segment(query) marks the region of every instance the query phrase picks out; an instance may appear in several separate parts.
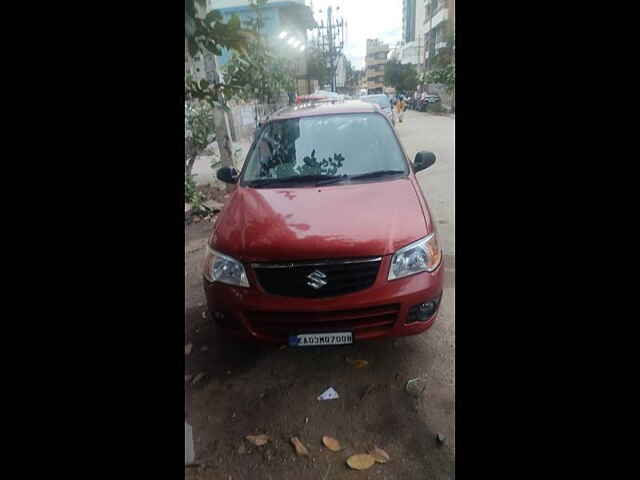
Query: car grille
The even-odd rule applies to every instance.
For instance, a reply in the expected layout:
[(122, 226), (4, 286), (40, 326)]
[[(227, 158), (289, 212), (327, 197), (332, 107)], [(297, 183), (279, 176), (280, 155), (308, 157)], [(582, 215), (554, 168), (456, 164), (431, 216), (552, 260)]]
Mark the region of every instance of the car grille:
[(313, 298), (331, 297), (359, 291), (374, 285), (381, 263), (381, 257), (365, 259), (319, 262), (313, 262), (282, 264), (252, 264), (259, 283), (266, 292), (275, 295), (292, 297)]
[(387, 330), (393, 327), (400, 311), (400, 304), (389, 304), (368, 308), (351, 310), (316, 312), (275, 312), (253, 311), (246, 312), (246, 316), (253, 329), (259, 333), (275, 337), (285, 337), (291, 334), (311, 332), (340, 331), (346, 331), (363, 332), (369, 330)]

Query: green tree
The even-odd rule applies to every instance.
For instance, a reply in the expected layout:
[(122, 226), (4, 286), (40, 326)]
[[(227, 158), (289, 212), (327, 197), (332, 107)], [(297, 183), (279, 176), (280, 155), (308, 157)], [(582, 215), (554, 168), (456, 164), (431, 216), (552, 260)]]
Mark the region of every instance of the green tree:
[(253, 36), (252, 32), (242, 28), (238, 17), (234, 16), (227, 22), (223, 21), (222, 15), (219, 11), (203, 12), (206, 8), (206, 0), (185, 0), (185, 64), (190, 68), (185, 68), (185, 99), (187, 103), (185, 115), (185, 191), (192, 191), (186, 187), (192, 183), (191, 170), (196, 158), (208, 146), (210, 138), (217, 138), (221, 160), (224, 165), (232, 164), (232, 154), (224, 110), (228, 110), (224, 100), (234, 95), (237, 88), (234, 83), (230, 85), (220, 82), (217, 75), (213, 82), (203, 79), (198, 81), (191, 75), (191, 67), (194, 55), (220, 55), (223, 48), (239, 52), (246, 56), (248, 46)]
[(418, 82), (418, 75), (415, 65), (411, 64), (401, 64), (398, 60), (392, 59), (385, 64), (384, 75), (384, 85), (393, 87), (400, 92), (410, 92), (416, 89)]
[(345, 57), (346, 78), (345, 83), (346, 87), (353, 93), (357, 91), (364, 75), (364, 71), (362, 70), (355, 69), (350, 61)]
[(453, 92), (455, 85), (455, 64), (451, 63), (444, 66), (433, 70), (427, 73), (426, 80), (428, 83), (441, 84), (445, 86), (446, 91), (450, 94)]
[(330, 73), (326, 57), (321, 50), (315, 47), (311, 47), (307, 57), (307, 70), (309, 77), (318, 80), (319, 85), (322, 86), (330, 83)]
[(439, 84), (444, 86), (447, 93), (451, 95), (451, 103), (452, 111), (455, 111), (455, 32), (445, 32), (446, 38), (446, 46), (440, 49), (436, 55), (430, 60), (429, 70), (424, 76), (423, 80), (427, 83)]
[(282, 93), (295, 91), (295, 87), (293, 66), (284, 58), (274, 55), (269, 49), (261, 33), (263, 26), (263, 8), (268, 0), (257, 0), (256, 4), (252, 4), (257, 18), (246, 23), (252, 34), (246, 52), (235, 52), (225, 67), (225, 81), (227, 88), (231, 89), (237, 96), (246, 100), (255, 99), (260, 103), (270, 104), (276, 102)]
[[(185, 0), (185, 45), (186, 55), (185, 62), (191, 63), (192, 59), (197, 55), (211, 54), (217, 56), (221, 55), (223, 49), (233, 50), (246, 57), (249, 45), (254, 35), (252, 31), (242, 28), (238, 17), (234, 15), (228, 22), (224, 22), (221, 12), (215, 10), (211, 11), (202, 17), (198, 15), (197, 6), (203, 11), (206, 7), (206, 0)], [(212, 83), (204, 79), (198, 81), (194, 80), (190, 73), (185, 74), (185, 98), (189, 99), (206, 101), (213, 106), (224, 106), (220, 93), (231, 98), (237, 88), (237, 84), (227, 85), (217, 81)]]
[(191, 178), (192, 168), (198, 155), (202, 153), (208, 145), (216, 140), (215, 133), (215, 127), (213, 119), (213, 112), (210, 106), (206, 102), (200, 103), (189, 103), (185, 105), (185, 178)]

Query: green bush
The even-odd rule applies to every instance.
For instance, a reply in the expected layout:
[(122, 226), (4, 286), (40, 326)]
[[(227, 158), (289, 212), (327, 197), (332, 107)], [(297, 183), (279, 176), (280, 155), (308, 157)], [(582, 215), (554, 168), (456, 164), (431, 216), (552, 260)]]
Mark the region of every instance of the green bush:
[(192, 176), (185, 176), (185, 203), (190, 203), (192, 206), (194, 212), (201, 210), (201, 205), (204, 200), (204, 196), (197, 188), (195, 181)]

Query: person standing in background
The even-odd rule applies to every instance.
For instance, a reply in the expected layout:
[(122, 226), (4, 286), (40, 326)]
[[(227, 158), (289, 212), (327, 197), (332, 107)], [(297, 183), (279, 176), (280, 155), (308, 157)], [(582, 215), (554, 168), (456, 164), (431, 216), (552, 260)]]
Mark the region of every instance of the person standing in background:
[(406, 107), (406, 103), (404, 97), (402, 96), (401, 95), (396, 103), (396, 112), (398, 119), (399, 123), (403, 121), (403, 114)]

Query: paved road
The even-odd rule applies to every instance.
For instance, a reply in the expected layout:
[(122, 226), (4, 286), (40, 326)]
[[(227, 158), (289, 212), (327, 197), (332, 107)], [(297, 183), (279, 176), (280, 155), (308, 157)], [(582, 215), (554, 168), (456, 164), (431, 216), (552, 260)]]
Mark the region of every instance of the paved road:
[(434, 152), (437, 156), (435, 165), (424, 171), (417, 174), (419, 180), (437, 222), (445, 254), (455, 256), (455, 121), (449, 116), (435, 116), (409, 110), (405, 114), (403, 123), (396, 123), (396, 129), (409, 156), (412, 160), (418, 151), (425, 150)]
[[(374, 465), (362, 478), (448, 479), (452, 477), (455, 452), (454, 352), (455, 320), (454, 162), (454, 121), (450, 118), (409, 111), (397, 130), (409, 156), (420, 150), (432, 150), (438, 157), (435, 165), (418, 176), (437, 221), (446, 257), (447, 281), (439, 320), (424, 335), (347, 346), (305, 350), (239, 345), (222, 337), (202, 319), (204, 307), (200, 268), (204, 243), (211, 227), (207, 222), (186, 227), (185, 269), (187, 339), (193, 345), (191, 354), (187, 356), (187, 375), (206, 374), (201, 382), (187, 389), (188, 421), (193, 426), (196, 461), (208, 465), (206, 470), (188, 469), (188, 478), (253, 479), (345, 479), (359, 476), (345, 466), (345, 459), (351, 454), (363, 452), (376, 445), (386, 450), (392, 458), (391, 463)], [(288, 441), (294, 434), (303, 441), (311, 453), (311, 458), (297, 457)], [(324, 449), (319, 442), (323, 434), (338, 438), (345, 449), (336, 453)], [(255, 447), (243, 440), (246, 434), (269, 434), (273, 440), (265, 447)], [(339, 393), (340, 399), (322, 402), (315, 398), (330, 385)], [(405, 389), (407, 380), (420, 378), (420, 393), (411, 396)], [(369, 361), (368, 367), (356, 369), (346, 361), (346, 357)], [(444, 446), (436, 445), (435, 436), (439, 431), (448, 438)]]

